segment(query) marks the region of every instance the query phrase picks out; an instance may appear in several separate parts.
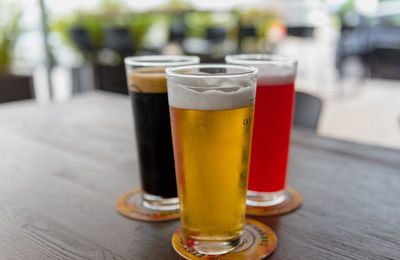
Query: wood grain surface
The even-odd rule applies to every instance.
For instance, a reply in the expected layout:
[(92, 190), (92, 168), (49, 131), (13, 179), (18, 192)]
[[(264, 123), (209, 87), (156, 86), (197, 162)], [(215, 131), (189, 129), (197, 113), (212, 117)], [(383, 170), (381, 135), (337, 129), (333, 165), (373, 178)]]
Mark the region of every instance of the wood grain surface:
[[(171, 235), (179, 226), (179, 221), (159, 223), (149, 223), (130, 220), (118, 214), (115, 208), (116, 199), (125, 192), (139, 187), (131, 111), (128, 97), (119, 95), (95, 92), (74, 98), (67, 103), (39, 106), (30, 100), (0, 105), (0, 259), (180, 259), (171, 246)], [(320, 137), (300, 130), (293, 130), (288, 183), (303, 194), (303, 206), (293, 213), (276, 217), (252, 217), (267, 224), (278, 234), (278, 247), (269, 259), (400, 259), (400, 151), (368, 146)]]

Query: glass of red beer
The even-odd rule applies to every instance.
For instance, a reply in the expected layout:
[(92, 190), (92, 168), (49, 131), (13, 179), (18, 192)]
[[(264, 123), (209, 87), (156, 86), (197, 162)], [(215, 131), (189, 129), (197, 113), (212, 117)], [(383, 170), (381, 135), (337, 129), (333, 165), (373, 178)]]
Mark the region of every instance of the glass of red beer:
[(256, 99), (253, 134), (251, 153), (249, 177), (247, 197), (246, 205), (255, 206), (273, 206), (282, 203), (285, 199), (285, 187), (292, 120), (294, 97), (294, 84), (297, 68), (297, 60), (290, 58), (276, 55), (260, 54), (244, 54), (240, 55), (229, 55), (225, 57), (226, 62), (230, 64), (249, 65), (257, 67), (259, 71), (257, 83)]

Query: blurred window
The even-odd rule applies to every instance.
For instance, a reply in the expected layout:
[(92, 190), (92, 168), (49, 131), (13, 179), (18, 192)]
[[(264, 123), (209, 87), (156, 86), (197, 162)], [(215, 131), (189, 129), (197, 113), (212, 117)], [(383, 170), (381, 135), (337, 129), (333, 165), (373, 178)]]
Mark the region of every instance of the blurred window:
[(398, 15), (386, 16), (385, 16), (378, 18), (377, 23), (378, 26), (388, 28), (400, 28), (400, 14), (396, 14)]

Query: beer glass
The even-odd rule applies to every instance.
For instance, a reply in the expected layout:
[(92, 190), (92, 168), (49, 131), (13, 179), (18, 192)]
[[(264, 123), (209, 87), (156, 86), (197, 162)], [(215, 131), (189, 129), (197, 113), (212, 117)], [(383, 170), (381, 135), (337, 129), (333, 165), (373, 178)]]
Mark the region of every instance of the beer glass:
[(169, 66), (195, 64), (199, 63), (199, 58), (194, 56), (138, 56), (125, 58), (125, 62), (128, 86), (131, 100), (136, 138), (141, 185), (143, 190), (143, 206), (148, 209), (169, 211), (179, 209), (179, 204), (176, 185), (171, 134), (166, 81), (165, 68)]
[(247, 198), (247, 204), (253, 206), (273, 206), (283, 202), (285, 199), (285, 185), (292, 120), (294, 96), (294, 84), (297, 67), (297, 61), (291, 58), (276, 55), (256, 54), (244, 54), (240, 55), (228, 55), (225, 59), (227, 63), (254, 66), (259, 69), (259, 74), (257, 84), (257, 92), (256, 96), (257, 100), (255, 112), (249, 179)]
[(248, 176), (256, 85), (257, 68), (231, 65), (205, 65), (182, 66), (166, 69), (172, 133), (178, 190), (180, 205), (183, 240), (184, 246), (200, 253), (214, 255), (227, 253), (239, 245), (245, 218), (245, 205)]

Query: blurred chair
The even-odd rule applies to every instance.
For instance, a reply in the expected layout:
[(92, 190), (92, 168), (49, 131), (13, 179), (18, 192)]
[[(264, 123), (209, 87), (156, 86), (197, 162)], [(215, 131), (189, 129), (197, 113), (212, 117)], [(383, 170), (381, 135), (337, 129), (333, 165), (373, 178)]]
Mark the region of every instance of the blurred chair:
[(216, 27), (208, 27), (206, 30), (206, 38), (207, 40), (212, 42), (213, 43), (220, 43), (224, 41), (226, 37), (226, 28), (222, 27), (214, 26)]
[(0, 76), (0, 103), (34, 98), (33, 84), (33, 80), (31, 76), (4, 75), (6, 76)]
[(176, 17), (171, 26), (169, 29), (169, 34), (168, 41), (164, 46), (162, 49), (161, 53), (165, 55), (183, 55), (184, 53), (183, 44), (184, 38), (185, 40), (186, 29), (183, 18), (183, 15)]
[(117, 93), (126, 94), (128, 93), (127, 88), (125, 68), (123, 60), (125, 56), (130, 56), (134, 54), (134, 47), (133, 38), (129, 29), (125, 27), (117, 26), (113, 26), (106, 28), (103, 32), (103, 48), (101, 48), (97, 56), (98, 62), (94, 65), (95, 87), (101, 90)]
[(242, 24), (239, 28), (239, 38), (250, 37), (256, 37), (256, 30), (254, 26), (243, 26)]
[(256, 39), (257, 35), (256, 34), (256, 30), (254, 26), (249, 26), (239, 25), (238, 34), (238, 53), (243, 52), (243, 43), (242, 43), (245, 38), (249, 38)]
[(103, 34), (103, 38), (104, 46), (113, 50), (120, 54), (122, 56), (128, 56), (134, 54), (133, 38), (128, 28), (124, 27), (117, 27), (113, 26), (115, 27), (110, 27), (105, 30)]
[(128, 94), (125, 68), (123, 63), (121, 63), (115, 66), (97, 64), (94, 68), (95, 84), (95, 88), (106, 91), (123, 94)]
[(288, 26), (287, 29), (287, 33), (289, 36), (293, 36), (303, 38), (312, 38), (314, 35), (314, 29), (316, 28), (309, 26)]
[(70, 28), (70, 35), (72, 40), (78, 49), (82, 51), (84, 53), (88, 53), (92, 52), (94, 48), (88, 32), (85, 28), (78, 26)]
[(178, 19), (171, 25), (169, 33), (169, 41), (171, 42), (175, 42), (182, 43), (185, 37), (186, 29), (185, 25), (183, 21), (183, 18), (179, 18), (181, 19)]
[(227, 28), (220, 26), (213, 26), (206, 29), (206, 36), (207, 50), (204, 56), (200, 55), (201, 61), (208, 63), (224, 63), (224, 56), (228, 54), (226, 37), (227, 35)]
[(294, 118), (293, 125), (297, 127), (305, 128), (315, 132), (317, 128), (322, 107), (322, 102), (320, 98), (301, 92), (296, 91), (295, 102)]

